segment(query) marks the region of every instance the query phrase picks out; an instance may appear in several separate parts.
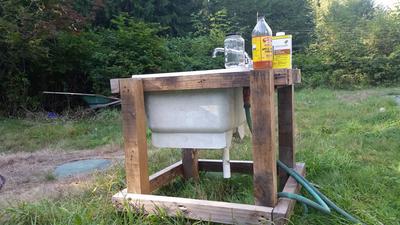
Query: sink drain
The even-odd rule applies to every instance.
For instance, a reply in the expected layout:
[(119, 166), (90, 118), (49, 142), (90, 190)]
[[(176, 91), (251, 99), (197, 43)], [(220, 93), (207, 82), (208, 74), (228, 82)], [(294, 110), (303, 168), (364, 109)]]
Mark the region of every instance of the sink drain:
[(71, 162), (70, 162), (57, 166), (55, 170), (55, 176), (61, 178), (92, 172), (97, 170), (101, 170), (105, 169), (111, 165), (111, 160), (105, 159), (87, 159), (85, 160), (79, 160)]
[(0, 176), (0, 190), (1, 190), (5, 183), (5, 179), (1, 174)]

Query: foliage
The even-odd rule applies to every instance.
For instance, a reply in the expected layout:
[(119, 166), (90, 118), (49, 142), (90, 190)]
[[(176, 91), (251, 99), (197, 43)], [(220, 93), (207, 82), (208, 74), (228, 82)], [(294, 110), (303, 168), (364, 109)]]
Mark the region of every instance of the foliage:
[(121, 0), (117, 1), (105, 0), (59, 0), (49, 1), (1, 0), (0, 11), (0, 114), (16, 115), (23, 110), (39, 110), (43, 101), (42, 90), (109, 94), (109, 78), (126, 77), (134, 74), (223, 68), (221, 56), (216, 59), (209, 58), (213, 48), (222, 46), (224, 35), (234, 32), (241, 33), (245, 39), (247, 52), (251, 54), (250, 35), (255, 23), (257, 13), (264, 14), (273, 31), (283, 31), (294, 36), (294, 65), (303, 70), (303, 86), (318, 87), (350, 88), (381, 85), (395, 85), (400, 83), (399, 69), (400, 29), (400, 5), (392, 10), (375, 7), (372, 0), (331, 0), (327, 1), (313, 0), (209, 0), (196, 1), (156, 0)]
[(87, 34), (88, 38), (94, 43), (95, 50), (92, 54), (90, 61), (91, 67), (89, 74), (90, 79), (93, 84), (93, 91), (100, 93), (109, 93), (109, 79), (117, 77), (129, 77), (130, 75), (137, 74), (161, 72), (163, 63), (167, 57), (167, 53), (164, 40), (157, 36), (159, 29), (158, 24), (147, 24), (142, 21), (137, 20), (121, 15), (112, 21), (111, 28), (101, 28)]
[(195, 34), (201, 35), (206, 34), (215, 29), (228, 33), (236, 32), (242, 34), (245, 39), (247, 44), (246, 49), (251, 54), (251, 32), (257, 20), (257, 14), (261, 15), (265, 15), (267, 21), (272, 28), (273, 32), (284, 31), (294, 35), (295, 49), (300, 50), (305, 48), (311, 39), (310, 33), (312, 32), (314, 25), (313, 14), (312, 9), (307, 0), (288, 0), (284, 1), (278, 0), (272, 0), (268, 1), (260, 0), (215, 0), (204, 3), (203, 8), (195, 14), (193, 19), (196, 30)]
[[(301, 68), (307, 68), (314, 67), (314, 70), (309, 70), (310, 73), (305, 75), (304, 80), (310, 80), (315, 87), (320, 85), (343, 88), (356, 87), (371, 85), (390, 85), (399, 84), (399, 73), (393, 68), (397, 66), (396, 57), (396, 50), (400, 45), (400, 25), (396, 16), (397, 15), (395, 10), (390, 11), (374, 7), (372, 0), (348, 0), (340, 1), (336, 0), (323, 4), (316, 4), (314, 8), (316, 12), (316, 43), (309, 46), (309, 49), (303, 57), (314, 59), (318, 59), (318, 62), (310, 60), (314, 65), (300, 64)], [(302, 62), (307, 63), (308, 59), (303, 59)]]
[(46, 80), (46, 76), (51, 75), (51, 67), (47, 64), (51, 58), (50, 50), (50, 46), (57, 37), (60, 31), (64, 30), (72, 33), (77, 32), (83, 27), (85, 20), (71, 8), (67, 2), (64, 4), (55, 4), (49, 1), (2, 0), (0, 7), (0, 113), (3, 111), (14, 114), (23, 107), (36, 108), (38, 101), (38, 96), (36, 92), (32, 92), (31, 86), (39, 85)]
[(167, 48), (169, 52), (170, 57), (166, 66), (165, 71), (169, 72), (176, 71), (188, 71), (195, 70), (214, 69), (223, 68), (223, 57), (212, 58), (212, 53), (213, 49), (219, 46), (223, 46), (223, 42), (224, 36), (222, 33), (214, 32), (208, 36), (190, 37), (184, 37), (172, 38), (167, 41)]

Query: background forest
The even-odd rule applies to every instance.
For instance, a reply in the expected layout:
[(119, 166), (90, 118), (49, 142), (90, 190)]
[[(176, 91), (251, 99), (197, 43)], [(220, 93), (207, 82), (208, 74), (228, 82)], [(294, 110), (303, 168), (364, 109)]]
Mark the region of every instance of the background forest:
[(224, 35), (233, 32), (240, 32), (246, 40), (248, 53), (252, 53), (249, 48), (251, 30), (255, 25), (257, 12), (263, 14), (274, 32), (283, 31), (294, 36), (294, 66), (303, 69), (303, 86), (313, 87), (352, 88), (382, 85), (400, 85), (400, 5), (392, 10), (375, 7), (372, 0), (198, 0), (0, 0), (0, 114), (15, 115), (23, 108), (33, 110), (40, 109), (43, 96), (40, 94), (43, 90), (109, 94), (109, 78), (127, 77), (133, 74), (223, 68), (222, 56), (215, 59), (211, 58), (213, 48), (223, 45)]

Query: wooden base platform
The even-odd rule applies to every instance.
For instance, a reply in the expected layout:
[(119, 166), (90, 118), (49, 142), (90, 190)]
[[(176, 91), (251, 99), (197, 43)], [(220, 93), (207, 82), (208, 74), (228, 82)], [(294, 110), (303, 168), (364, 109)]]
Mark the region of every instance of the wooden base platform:
[[(294, 200), (279, 198), (276, 207), (270, 207), (260, 206), (245, 204), (233, 203), (214, 201), (162, 196), (129, 193), (124, 189), (113, 196), (112, 201), (119, 210), (124, 210), (124, 206), (128, 205), (134, 210), (143, 210), (148, 214), (157, 214), (159, 208), (163, 208), (169, 216), (183, 215), (187, 218), (228, 224), (273, 224), (285, 224), (293, 210), (295, 202)], [(182, 161), (180, 161), (150, 176), (150, 190), (153, 191), (180, 176), (184, 177), (184, 170)], [(222, 160), (210, 160), (198, 159), (198, 167), (200, 171), (222, 172)], [(253, 174), (253, 165), (252, 161), (238, 161), (232, 160), (230, 163), (232, 172)], [(282, 192), (298, 193), (301, 187), (291, 176), (287, 181)], [(294, 170), (303, 175), (305, 174), (305, 163), (296, 163)]]

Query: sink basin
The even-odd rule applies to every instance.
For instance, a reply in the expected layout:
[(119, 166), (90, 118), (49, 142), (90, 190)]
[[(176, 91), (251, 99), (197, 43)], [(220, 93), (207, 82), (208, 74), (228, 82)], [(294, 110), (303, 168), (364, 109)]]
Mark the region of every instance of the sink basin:
[[(145, 92), (145, 106), (147, 117), (147, 123), (152, 132), (152, 144), (157, 147), (172, 148), (222, 149), (230, 147), (233, 131), (238, 127), (245, 124), (245, 113), (243, 107), (243, 99), (242, 88), (224, 88), (222, 89), (205, 89), (193, 90), (171, 91), (149, 92)], [(149, 77), (148, 75), (136, 75), (135, 78), (144, 78)]]

